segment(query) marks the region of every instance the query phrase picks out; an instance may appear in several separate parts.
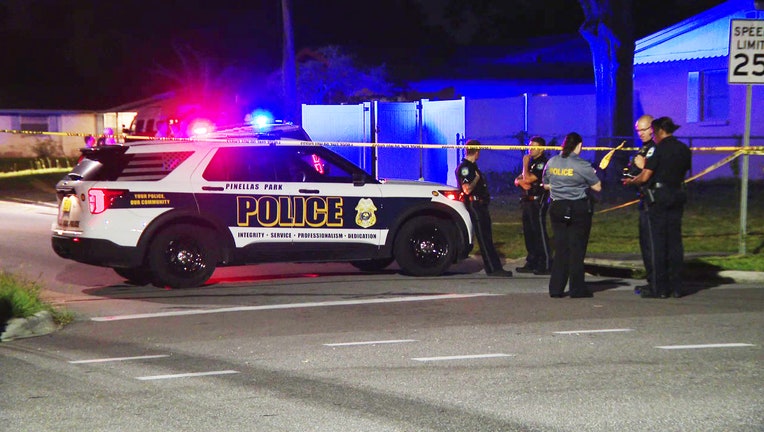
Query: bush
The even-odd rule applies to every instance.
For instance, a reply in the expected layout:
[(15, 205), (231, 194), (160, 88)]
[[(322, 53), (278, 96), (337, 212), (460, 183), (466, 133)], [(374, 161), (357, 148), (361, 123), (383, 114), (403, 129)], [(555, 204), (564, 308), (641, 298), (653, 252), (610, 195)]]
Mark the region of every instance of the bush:
[(73, 321), (73, 313), (66, 311), (58, 310), (48, 303), (42, 300), (40, 296), (41, 292), (41, 287), (37, 284), (33, 282), (5, 272), (0, 270), (0, 309), (10, 309), (9, 318), (23, 318), (31, 316), (41, 311), (46, 310), (51, 313), (55, 322), (60, 325), (64, 325)]
[(50, 137), (38, 140), (32, 147), (32, 149), (35, 154), (37, 158), (44, 159), (48, 159), (56, 157), (60, 157), (64, 156), (63, 151), (61, 144), (55, 143)]
[(76, 165), (77, 158), (69, 158), (60, 156), (58, 157), (47, 157), (43, 158), (37, 157), (14, 157), (0, 158), (0, 173), (16, 172), (20, 171), (46, 169), (47, 168), (70, 168)]

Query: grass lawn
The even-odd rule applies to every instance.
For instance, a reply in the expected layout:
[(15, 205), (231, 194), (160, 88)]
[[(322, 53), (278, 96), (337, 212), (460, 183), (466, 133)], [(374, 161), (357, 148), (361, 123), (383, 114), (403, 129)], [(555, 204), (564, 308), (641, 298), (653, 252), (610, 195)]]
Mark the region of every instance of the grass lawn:
[[(764, 195), (753, 192), (762, 188), (761, 182), (749, 184), (746, 220), (745, 255), (738, 255), (740, 248), (740, 183), (730, 180), (698, 183), (690, 183), (688, 187), (688, 199), (683, 220), (683, 242), (686, 254), (700, 255), (696, 260), (729, 270), (764, 271)], [(587, 253), (595, 254), (638, 255), (640, 251), (638, 240), (638, 209), (636, 204), (617, 209), (613, 209), (636, 199), (636, 192), (618, 184), (606, 184), (596, 207)], [(491, 213), (494, 226), (494, 241), (500, 252), (509, 259), (525, 257), (518, 193), (495, 196), (491, 203)]]

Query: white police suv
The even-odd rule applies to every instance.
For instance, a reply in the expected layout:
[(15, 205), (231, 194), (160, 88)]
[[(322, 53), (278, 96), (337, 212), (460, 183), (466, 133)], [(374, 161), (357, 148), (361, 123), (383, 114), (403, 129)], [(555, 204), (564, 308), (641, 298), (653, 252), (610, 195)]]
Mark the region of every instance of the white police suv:
[(416, 276), (442, 275), (452, 263), (465, 258), (472, 249), (472, 226), (464, 203), (459, 200), (460, 191), (447, 185), (417, 181), (379, 181), (339, 155), (323, 147), (308, 144), (308, 135), (297, 125), (275, 125), (265, 130), (230, 130), (226, 134), (199, 140), (164, 140), (133, 143), (129, 145), (83, 148), (80, 163), (56, 185), (59, 207), (57, 220), (52, 227), (52, 247), (60, 257), (111, 268), (132, 283), (182, 288), (204, 285), (216, 267), (271, 262), (349, 262), (363, 271), (381, 270), (396, 260), (404, 273)]

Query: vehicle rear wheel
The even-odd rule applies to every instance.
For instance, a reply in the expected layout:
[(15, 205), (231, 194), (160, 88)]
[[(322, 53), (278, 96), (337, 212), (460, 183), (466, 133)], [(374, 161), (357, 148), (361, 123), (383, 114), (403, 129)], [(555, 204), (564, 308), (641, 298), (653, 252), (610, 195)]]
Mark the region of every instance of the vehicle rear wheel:
[(116, 274), (126, 279), (130, 283), (136, 285), (145, 285), (151, 282), (153, 278), (150, 270), (146, 267), (135, 267), (133, 268), (113, 268)]
[(218, 254), (214, 244), (212, 233), (207, 229), (194, 225), (182, 224), (167, 227), (156, 236), (149, 247), (148, 258), (149, 265), (154, 277), (153, 283), (158, 286), (176, 288), (187, 288), (200, 286), (210, 278), (216, 267)]
[(447, 221), (432, 216), (421, 216), (408, 221), (397, 234), (394, 246), (395, 259), (405, 273), (417, 276), (435, 276), (444, 273), (454, 260), (456, 252), (454, 231)]
[(393, 256), (388, 258), (383, 258), (367, 260), (359, 261), (352, 261), (351, 264), (358, 269), (362, 271), (369, 272), (374, 272), (382, 270), (389, 266), (394, 260)]

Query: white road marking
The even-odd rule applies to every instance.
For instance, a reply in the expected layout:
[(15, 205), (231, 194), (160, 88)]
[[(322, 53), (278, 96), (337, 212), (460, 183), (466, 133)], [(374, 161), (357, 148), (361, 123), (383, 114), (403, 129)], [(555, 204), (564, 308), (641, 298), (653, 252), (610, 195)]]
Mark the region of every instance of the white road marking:
[(466, 360), (473, 359), (497, 358), (500, 357), (512, 357), (516, 354), (510, 354), (496, 353), (494, 354), (486, 354), (468, 355), (452, 356), (430, 357), (412, 358), (412, 360), (423, 362), (436, 361)]
[(725, 344), (709, 344), (687, 345), (678, 345), (660, 346), (656, 346), (655, 348), (667, 350), (690, 349), (720, 348), (741, 347), (752, 347), (756, 345), (744, 343), (727, 343)]
[(169, 357), (169, 355), (151, 355), (149, 356), (145, 356), (123, 357), (109, 358), (93, 359), (70, 361), (69, 364), (76, 364), (99, 363), (108, 362), (127, 361), (134, 360), (151, 359)]
[(416, 342), (418, 340), (410, 339), (403, 339), (399, 340), (390, 340), (368, 341), (355, 342), (339, 343), (328, 343), (322, 345), (329, 347), (350, 346), (367, 345), (390, 344)]
[(556, 331), (552, 333), (566, 335), (573, 334), (596, 333), (624, 332), (634, 331), (634, 329), (622, 328), (624, 329), (605, 329), (585, 330), (563, 331)]
[(188, 310), (153, 313), (125, 315), (118, 315), (102, 317), (94, 317), (90, 319), (93, 321), (101, 322), (136, 319), (140, 319), (208, 314), (265, 310), (292, 309), (318, 307), (342, 306), (386, 303), (409, 302), (458, 299), (491, 296), (498, 296), (503, 294), (479, 293), (473, 294), (451, 294), (386, 298), (359, 300), (351, 300), (305, 303), (283, 304), (259, 306), (247, 306), (224, 308), (210, 309)]
[(168, 375), (160, 375), (150, 376), (136, 377), (136, 379), (141, 380), (150, 380), (171, 379), (191, 377), (210, 376), (217, 375), (236, 374), (240, 372), (232, 370), (223, 370), (221, 371), (215, 371), (195, 373), (174, 374)]

